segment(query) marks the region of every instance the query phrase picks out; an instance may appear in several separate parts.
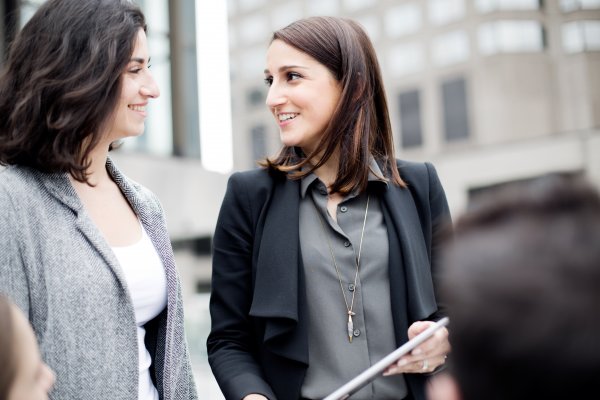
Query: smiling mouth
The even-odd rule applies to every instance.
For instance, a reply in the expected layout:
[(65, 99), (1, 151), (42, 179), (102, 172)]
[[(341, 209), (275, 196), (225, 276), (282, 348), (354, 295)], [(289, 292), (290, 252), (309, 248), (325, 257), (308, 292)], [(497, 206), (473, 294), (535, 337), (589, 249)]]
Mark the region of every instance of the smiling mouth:
[(297, 113), (282, 113), (277, 116), (279, 122), (283, 122), (288, 121), (293, 119), (298, 115), (300, 115)]
[(138, 105), (128, 105), (128, 108), (134, 111), (146, 112), (146, 106)]

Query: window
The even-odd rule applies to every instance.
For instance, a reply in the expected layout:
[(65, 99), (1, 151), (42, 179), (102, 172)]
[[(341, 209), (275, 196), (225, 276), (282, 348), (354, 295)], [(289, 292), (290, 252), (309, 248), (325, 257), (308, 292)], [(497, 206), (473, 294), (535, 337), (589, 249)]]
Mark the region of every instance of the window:
[(429, 20), (436, 25), (443, 25), (463, 18), (465, 14), (465, 4), (464, 0), (428, 0), (428, 10)]
[(422, 69), (425, 63), (424, 53), (422, 45), (419, 43), (407, 43), (407, 44), (392, 46), (388, 51), (389, 60), (388, 61), (389, 72), (396, 76), (401, 76), (417, 72)]
[(563, 47), (567, 53), (574, 53), (588, 51), (600, 51), (600, 21), (575, 21), (573, 22), (565, 23), (562, 28), (562, 37)]
[(387, 10), (384, 16), (384, 23), (386, 34), (391, 37), (398, 37), (418, 32), (422, 25), (421, 9), (417, 3), (408, 3), (394, 7)]
[(470, 133), (467, 100), (466, 83), (464, 78), (458, 78), (442, 82), (442, 96), (444, 116), (443, 115), (444, 129), (444, 135), (446, 140), (450, 142), (465, 139), (469, 137)]
[(252, 160), (256, 161), (260, 160), (267, 156), (267, 146), (266, 127), (261, 124), (255, 126), (251, 129), (252, 151)]
[(600, 0), (561, 0), (560, 5), (563, 12), (570, 12), (578, 10), (589, 10), (600, 9)]
[(511, 53), (538, 52), (544, 50), (544, 37), (542, 25), (539, 21), (519, 20), (506, 20), (490, 22), (481, 25), (478, 30), (478, 39), (480, 51), (485, 55), (489, 55), (499, 53)]
[(512, 10), (516, 11), (523, 10), (536, 10), (540, 8), (540, 0), (476, 0), (476, 7), (478, 11), (482, 13), (486, 13), (496, 11), (508, 11)]
[(266, 96), (265, 95), (265, 90), (261, 88), (256, 87), (247, 91), (247, 102), (248, 106), (252, 108), (261, 107), (265, 105)]
[(459, 63), (468, 60), (470, 53), (468, 34), (464, 31), (455, 31), (443, 34), (434, 39), (432, 45), (432, 57), (435, 64), (440, 66), (444, 66)]
[(403, 148), (409, 148), (423, 145), (422, 144), (421, 108), (420, 105), (420, 94), (419, 90), (412, 90), (400, 93), (399, 98), (401, 137), (401, 144)]

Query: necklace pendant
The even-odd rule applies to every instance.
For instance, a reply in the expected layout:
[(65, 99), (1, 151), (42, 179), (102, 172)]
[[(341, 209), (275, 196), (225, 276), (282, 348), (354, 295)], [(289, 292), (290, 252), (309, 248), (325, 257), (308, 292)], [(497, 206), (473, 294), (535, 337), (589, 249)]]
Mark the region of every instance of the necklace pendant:
[(355, 313), (349, 312), (348, 315), (347, 330), (349, 342), (352, 343), (353, 333), (354, 330), (352, 316)]

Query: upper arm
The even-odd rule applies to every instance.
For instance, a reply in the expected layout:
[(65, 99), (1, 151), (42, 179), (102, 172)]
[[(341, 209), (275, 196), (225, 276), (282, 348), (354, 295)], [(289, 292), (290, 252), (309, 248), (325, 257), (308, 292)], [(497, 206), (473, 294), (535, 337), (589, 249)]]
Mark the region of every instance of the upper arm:
[(436, 283), (439, 274), (441, 251), (445, 241), (447, 240), (452, 231), (452, 221), (445, 193), (434, 166), (430, 163), (426, 163), (429, 179), (429, 203), (431, 215), (431, 262), (432, 276), (434, 280), (434, 288), (438, 305), (442, 314), (444, 306), (440, 302), (440, 298), (437, 290), (439, 285)]
[(0, 185), (0, 292), (8, 296), (27, 316), (29, 313), (29, 290), (27, 277), (19, 243), (17, 239), (19, 235), (18, 226), (16, 220), (15, 210), (11, 196), (4, 185)]

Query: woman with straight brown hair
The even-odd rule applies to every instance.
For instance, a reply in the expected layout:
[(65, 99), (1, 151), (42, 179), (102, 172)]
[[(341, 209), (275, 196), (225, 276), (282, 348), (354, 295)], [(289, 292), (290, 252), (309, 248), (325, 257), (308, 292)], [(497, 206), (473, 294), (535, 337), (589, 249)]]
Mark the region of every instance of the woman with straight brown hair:
[[(372, 44), (360, 25), (346, 18), (313, 17), (295, 22), (274, 33), (267, 54), (265, 77), (269, 90), (266, 102), (277, 123), (283, 147), (279, 154), (260, 163), (263, 168), (231, 175), (214, 236), (213, 273), (211, 302), (212, 330), (207, 341), (210, 365), (227, 399), (321, 399), (435, 322), (442, 314), (435, 295), (434, 277), (440, 230), (451, 221), (444, 192), (432, 164), (396, 160), (386, 99), (378, 62)], [(360, 399), (424, 399), (425, 375), (441, 366), (449, 349), (446, 329), (442, 330), (387, 370), (385, 376), (370, 383), (353, 397)]]

